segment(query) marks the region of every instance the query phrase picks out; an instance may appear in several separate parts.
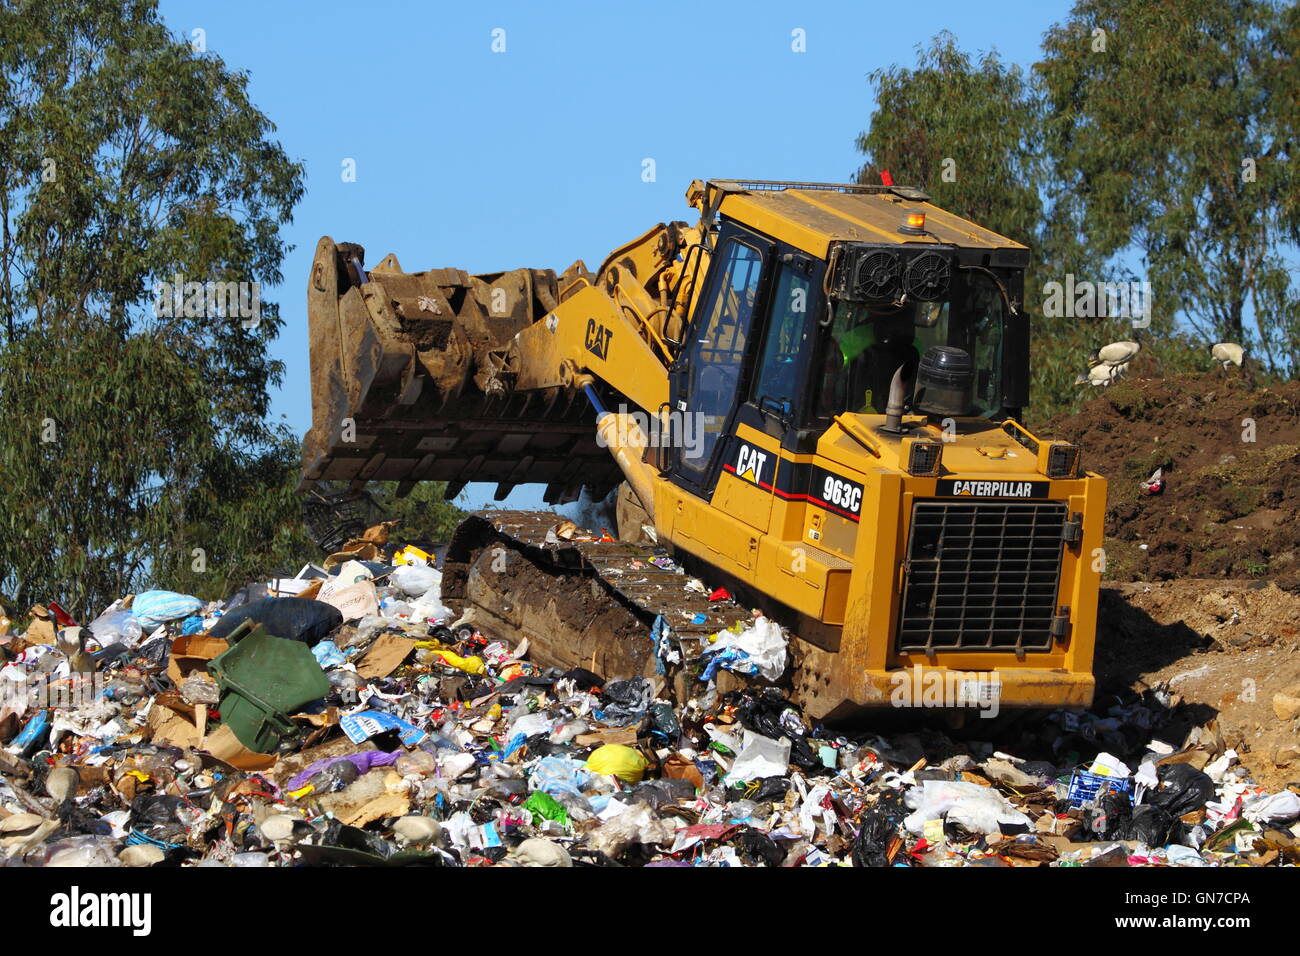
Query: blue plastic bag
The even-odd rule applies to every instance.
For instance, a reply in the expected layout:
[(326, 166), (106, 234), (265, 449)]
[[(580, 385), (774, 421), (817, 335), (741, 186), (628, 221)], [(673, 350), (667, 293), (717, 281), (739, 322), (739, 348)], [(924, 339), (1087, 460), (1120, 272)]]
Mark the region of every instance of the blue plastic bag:
[(203, 607), (204, 602), (195, 597), (164, 590), (150, 590), (137, 595), (132, 603), (131, 613), (138, 619), (146, 634), (162, 624), (193, 615)]

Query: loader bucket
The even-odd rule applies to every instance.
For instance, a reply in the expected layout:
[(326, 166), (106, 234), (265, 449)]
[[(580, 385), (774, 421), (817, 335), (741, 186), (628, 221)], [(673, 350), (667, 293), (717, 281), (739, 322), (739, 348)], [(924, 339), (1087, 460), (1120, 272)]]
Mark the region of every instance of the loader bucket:
[(319, 241), (308, 285), (308, 302), (313, 424), (303, 444), (303, 489), (321, 480), (342, 480), (359, 489), (365, 481), (398, 481), (400, 495), (420, 480), (447, 481), (450, 498), (468, 482), (496, 482), (498, 500), (521, 482), (545, 483), (547, 502), (573, 501), (584, 485), (601, 496), (623, 478), (611, 456), (597, 444), (594, 413), (581, 393), (557, 388), (519, 392), (508, 351), (515, 334), (543, 318), (558, 302), (560, 277), (550, 270), (518, 269), (474, 276), (453, 268), (406, 274), (391, 255), (367, 270), (362, 247), (323, 238)]

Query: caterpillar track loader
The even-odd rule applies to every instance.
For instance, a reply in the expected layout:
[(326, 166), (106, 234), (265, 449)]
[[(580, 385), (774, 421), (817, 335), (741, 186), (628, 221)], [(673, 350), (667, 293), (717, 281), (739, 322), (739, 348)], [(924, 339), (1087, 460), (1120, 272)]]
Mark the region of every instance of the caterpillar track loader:
[[(444, 600), (458, 610), (473, 609), (477, 627), (504, 637), (526, 637), (545, 664), (585, 666), (613, 678), (667, 671), (686, 681), (709, 636), (760, 607), (794, 634), (786, 690), (816, 719), (835, 719), (864, 708), (923, 701), (900, 690), (920, 676), (958, 695), (924, 702), (969, 707), (971, 694), (994, 694), (1007, 708), (1090, 705), (1106, 482), (1082, 467), (1079, 446), (1032, 435), (1019, 421), (1027, 400), (1030, 332), (1022, 295), (1027, 248), (936, 207), (922, 190), (889, 186), (696, 180), (686, 193), (699, 221), (662, 223), (613, 252), (594, 272), (579, 260), (562, 273), (536, 268), (473, 276), (452, 268), (406, 273), (392, 254), (368, 268), (361, 246), (320, 239), (308, 287), (314, 425), (304, 443), (304, 483), (379, 481), (445, 481), (452, 497), (468, 482), (495, 482), (498, 500), (520, 483), (544, 484), (548, 504), (617, 494), (617, 538), (558, 527), (554, 512), (484, 511), (456, 531), (445, 559)], [(686, 589), (679, 567), (737, 598), (721, 603)]]

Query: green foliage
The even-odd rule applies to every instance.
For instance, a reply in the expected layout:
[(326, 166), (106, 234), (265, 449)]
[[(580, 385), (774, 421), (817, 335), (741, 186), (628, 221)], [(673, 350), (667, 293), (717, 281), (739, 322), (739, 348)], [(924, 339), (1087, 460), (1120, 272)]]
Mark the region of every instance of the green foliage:
[(1292, 374), (1300, 335), (1300, 291), (1291, 280), (1286, 238), (1295, 239), (1300, 221), (1300, 174), (1293, 161), (1300, 92), (1300, 25), (1295, 8), (1254, 0), (1185, 0), (1176, 4), (1151, 0), (1079, 0), (1066, 20), (1046, 33), (1043, 62), (1037, 65), (1046, 97), (1044, 136), (1056, 179), (1078, 199), (1084, 237), (1097, 253), (1107, 257), (1135, 246), (1163, 309), (1151, 331), (1163, 335), (1172, 329), (1176, 313), (1205, 344), (1226, 340), (1249, 345), (1272, 372)]
[(937, 205), (1031, 247), (1031, 263), (1025, 278), (1025, 309), (1030, 313), (1033, 359), (1031, 370), (1031, 411), (1037, 419), (1074, 406), (1082, 392), (1073, 383), (1087, 350), (1109, 341), (1095, 323), (1041, 317), (1042, 284), (1069, 271), (1083, 273), (1096, 265), (1078, 242), (1070, 197), (1053, 190), (1048, 159), (1042, 148), (1042, 101), (1031, 79), (990, 51), (974, 58), (959, 49), (951, 33), (938, 34), (927, 48), (918, 48), (915, 68), (893, 66), (869, 74), (877, 95), (877, 108), (856, 144), (868, 159), (857, 175), (860, 182), (879, 182), (880, 170), (888, 169), (897, 183), (924, 185)]
[[(1093, 389), (1074, 385), (1088, 351), (1108, 342), (1136, 337), (1146, 348), (1137, 368), (1164, 374), (1209, 369), (1208, 345), (1225, 339), (1245, 343), (1273, 377), (1300, 375), (1300, 292), (1290, 277), (1300, 233), (1300, 173), (1289, 160), (1300, 129), (1300, 9), (1252, 0), (1171, 4), (1157, 0), (1079, 0), (1067, 18), (1045, 35), (1044, 57), (1028, 78), (990, 52), (972, 58), (945, 32), (919, 50), (915, 68), (894, 66), (871, 73), (878, 106), (857, 144), (867, 157), (858, 179), (873, 182), (886, 167), (898, 182), (923, 184), (940, 205), (1031, 247), (1031, 264), (1025, 280), (1025, 306), (1031, 317), (1031, 418), (1038, 421), (1075, 408)], [(1152, 287), (1151, 327), (1136, 331), (1126, 319), (1047, 318), (1041, 314), (1047, 281), (1063, 282), (1067, 273), (1093, 281), (1150, 280)], [(1142, 276), (1131, 276), (1119, 264), (1137, 252)]]
[(1004, 64), (993, 51), (982, 55), (977, 62), (957, 48), (954, 36), (944, 31), (933, 39), (930, 48), (917, 48), (918, 64), (912, 70), (894, 65), (867, 75), (877, 91), (877, 106), (868, 129), (859, 136), (857, 146), (868, 158), (858, 173), (858, 182), (879, 183), (881, 170), (888, 169), (896, 183), (924, 186), (937, 204), (1027, 245), (1037, 239), (1042, 229), (1043, 156), (1038, 146), (1039, 106), (1018, 66)]
[(401, 543), (445, 543), (466, 514), (455, 502), (444, 500), (445, 482), (418, 482), (406, 497), (398, 498), (396, 492), (397, 482), (371, 482), (366, 487), (383, 514), (384, 519), (398, 521), (391, 534), (391, 540)]
[[(270, 390), (283, 372), (265, 349), (281, 325), (275, 303), (262, 301), (258, 323), (243, 322), (226, 312), (171, 316), (157, 308), (157, 285), (181, 274), (189, 281), (276, 284), (286, 246), (278, 233), (302, 193), (302, 171), (270, 137), (274, 127), (246, 98), (247, 77), (168, 34), (152, 0), (29, 0), (0, 7), (0, 407), (0, 468), (0, 589), (18, 606), (56, 598), (83, 615), (126, 592), (153, 583), (215, 596), (247, 574), (277, 570), (303, 540), (292, 490), (297, 468), (296, 441), (267, 420)], [(203, 548), (207, 571), (196, 572), (193, 548)]]

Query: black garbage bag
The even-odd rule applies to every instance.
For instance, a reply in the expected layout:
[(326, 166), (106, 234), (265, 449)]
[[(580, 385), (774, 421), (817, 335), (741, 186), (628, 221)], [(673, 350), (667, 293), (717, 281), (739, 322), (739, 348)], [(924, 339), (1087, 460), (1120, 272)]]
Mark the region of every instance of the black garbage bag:
[(660, 734), (675, 744), (682, 731), (681, 725), (671, 705), (666, 703), (656, 703), (651, 705), (649, 712), (652, 731)]
[(1161, 808), (1174, 817), (1179, 817), (1200, 809), (1215, 796), (1215, 785), (1209, 776), (1186, 763), (1175, 763), (1159, 766), (1157, 773), (1161, 785), (1159, 789), (1148, 794), (1146, 802), (1152, 806)]
[(756, 733), (774, 740), (785, 738), (791, 742), (790, 762), (812, 776), (834, 772), (822, 763), (817, 749), (820, 744), (807, 738), (798, 708), (774, 689), (768, 688), (758, 694), (742, 696), (735, 715), (742, 726)]
[(902, 818), (899, 809), (883, 802), (868, 809), (862, 814), (860, 828), (853, 842), (851, 856), (853, 867), (889, 867), (888, 853), (890, 841), (898, 833), (898, 823)]
[(578, 690), (587, 691), (603, 686), (605, 681), (603, 677), (589, 670), (579, 667), (574, 667), (562, 675), (562, 679), (572, 680)]
[(644, 678), (639, 677), (626, 680), (614, 681), (606, 685), (601, 695), (602, 699), (601, 709), (604, 722), (612, 726), (623, 726), (640, 721), (646, 715), (652, 699), (650, 682)]
[(226, 639), (243, 620), (254, 620), (273, 636), (302, 642), (311, 647), (324, 639), (343, 622), (342, 614), (334, 607), (321, 601), (296, 597), (274, 598), (267, 597), (240, 607), (221, 617), (208, 634), (213, 637)]
[(172, 642), (171, 637), (161, 636), (153, 640), (147, 642), (132, 652), (132, 665), (142, 670), (150, 670), (166, 666), (169, 658)]
[(1176, 820), (1171, 814), (1161, 808), (1149, 805), (1143, 805), (1134, 809), (1130, 818), (1119, 834), (1119, 839), (1134, 840), (1153, 848), (1164, 847), (1169, 841), (1170, 830)]
[(757, 791), (747, 797), (755, 803), (772, 802), (778, 802), (783, 800), (791, 785), (788, 778), (777, 776), (761, 778)]
[(744, 862), (752, 866), (779, 867), (787, 854), (780, 846), (765, 833), (751, 827), (744, 827), (732, 840), (738, 854)]
[(1115, 791), (1107, 791), (1100, 799), (1097, 806), (1086, 810), (1084, 814), (1085, 833), (1094, 840), (1103, 841), (1119, 839), (1129, 823), (1133, 814), (1131, 800), (1126, 793)]
[(378, 833), (343, 824), (332, 819), (319, 839), (319, 845), (347, 849), (369, 853), (381, 858), (389, 858), (399, 849)]
[(692, 799), (695, 795), (694, 785), (688, 780), (667, 778), (640, 782), (630, 793), (633, 801), (642, 801), (656, 811), (664, 806), (673, 804), (679, 801)]
[(130, 803), (129, 828), (146, 828), (177, 823), (176, 810), (185, 803), (180, 797), (162, 794), (143, 794), (138, 796)]
[(775, 738), (785, 737), (791, 742), (790, 762), (804, 771), (806, 775), (815, 776), (833, 772), (825, 766), (809, 740), (803, 737), (784, 733)]
[(806, 735), (799, 709), (774, 689), (769, 688), (756, 695), (745, 694), (737, 708), (736, 717), (743, 726), (768, 738), (777, 739), (783, 736), (793, 737)]

